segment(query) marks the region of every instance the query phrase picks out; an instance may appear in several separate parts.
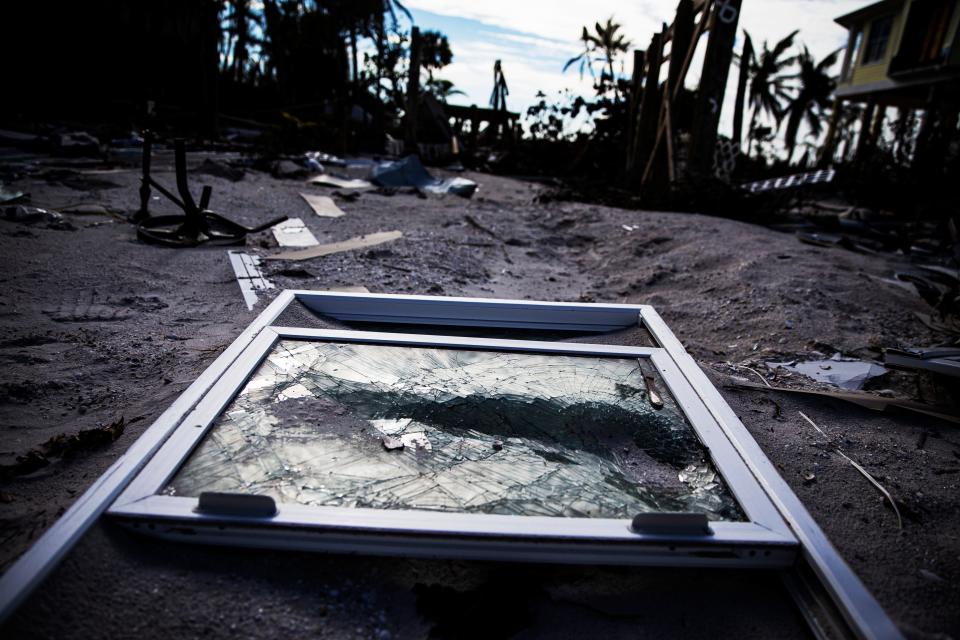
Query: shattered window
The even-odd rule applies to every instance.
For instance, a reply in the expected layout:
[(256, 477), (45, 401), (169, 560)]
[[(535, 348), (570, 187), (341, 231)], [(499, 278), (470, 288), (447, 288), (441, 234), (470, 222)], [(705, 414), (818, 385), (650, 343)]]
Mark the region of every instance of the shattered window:
[(653, 403), (638, 359), (285, 340), (280, 341), (164, 490), (169, 495), (196, 496), (205, 491), (265, 494), (280, 502), (311, 505), (569, 517), (626, 518), (649, 511), (696, 511), (713, 520), (744, 520), (744, 516), (661, 379), (656, 378)]

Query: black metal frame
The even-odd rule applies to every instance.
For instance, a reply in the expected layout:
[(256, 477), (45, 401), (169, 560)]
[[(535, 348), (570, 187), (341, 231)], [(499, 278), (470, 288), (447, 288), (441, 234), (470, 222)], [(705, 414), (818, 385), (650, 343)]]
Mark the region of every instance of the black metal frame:
[[(212, 188), (208, 185), (203, 185), (199, 205), (194, 200), (189, 189), (186, 165), (184, 139), (174, 140), (176, 182), (179, 199), (151, 177), (151, 162), (153, 133), (145, 130), (144, 135), (141, 185), (139, 190), (140, 208), (131, 219), (137, 223), (137, 235), (140, 241), (176, 247), (194, 247), (202, 244), (223, 245), (241, 245), (245, 243), (246, 235), (267, 229), (287, 219), (286, 215), (255, 227), (246, 227), (208, 209)], [(152, 187), (184, 211), (183, 215), (151, 216), (148, 210)]]

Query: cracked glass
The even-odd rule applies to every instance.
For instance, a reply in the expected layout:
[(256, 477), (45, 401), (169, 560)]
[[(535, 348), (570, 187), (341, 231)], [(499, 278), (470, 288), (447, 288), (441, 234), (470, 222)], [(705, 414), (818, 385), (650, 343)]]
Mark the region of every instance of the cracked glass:
[(746, 519), (678, 406), (648, 360), (638, 359), (289, 340), (279, 342), (221, 415), (163, 492), (168, 495), (197, 497), (203, 491), (265, 494), (281, 503), (332, 506), (561, 517), (629, 518), (643, 511), (700, 511), (713, 521)]

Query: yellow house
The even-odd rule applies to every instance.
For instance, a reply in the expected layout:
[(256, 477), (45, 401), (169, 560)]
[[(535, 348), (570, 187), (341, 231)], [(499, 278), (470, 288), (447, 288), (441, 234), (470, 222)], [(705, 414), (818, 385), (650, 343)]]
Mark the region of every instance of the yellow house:
[(883, 105), (920, 107), (928, 102), (931, 86), (945, 83), (960, 84), (960, 37), (957, 30), (960, 25), (960, 0), (883, 0), (837, 18), (836, 22), (850, 31), (840, 80), (835, 94), (840, 100), (875, 101)]
[[(908, 111), (919, 108), (925, 112), (922, 138), (929, 130), (931, 110), (946, 110), (955, 114), (960, 100), (960, 0), (881, 0), (834, 20), (849, 31), (842, 69), (834, 95), (834, 108), (820, 156), (821, 166), (833, 162), (842, 103), (847, 102), (864, 103), (854, 156), (859, 159), (874, 145), (881, 130), (887, 107), (895, 107)], [(848, 158), (850, 150), (844, 149), (841, 155)], [(918, 140), (918, 154), (924, 142)]]

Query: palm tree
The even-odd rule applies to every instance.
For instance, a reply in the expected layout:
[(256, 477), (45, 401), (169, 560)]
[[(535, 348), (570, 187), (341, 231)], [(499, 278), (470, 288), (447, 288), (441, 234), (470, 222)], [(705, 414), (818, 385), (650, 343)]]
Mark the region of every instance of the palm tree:
[[(750, 74), (749, 102), (752, 108), (749, 131), (756, 131), (756, 120), (760, 112), (773, 117), (778, 128), (785, 112), (784, 104), (790, 97), (791, 86), (787, 83), (793, 76), (785, 75), (784, 71), (796, 62), (797, 56), (784, 57), (786, 53), (793, 45), (794, 39), (799, 30), (795, 30), (782, 39), (771, 49), (765, 40), (759, 57), (752, 53), (750, 63)], [(745, 31), (746, 38), (751, 37)]]
[(841, 49), (834, 51), (817, 63), (805, 45), (802, 52), (797, 57), (799, 70), (796, 76), (799, 81), (798, 91), (787, 107), (786, 112), (788, 116), (784, 139), (788, 153), (788, 162), (792, 157), (796, 144), (796, 138), (800, 124), (805, 120), (815, 138), (823, 129), (823, 119), (830, 105), (831, 97), (836, 85), (836, 78), (829, 73), (829, 69), (836, 64)]
[(614, 90), (615, 101), (619, 101), (619, 92), (615, 83), (614, 63), (619, 55), (627, 52), (632, 44), (622, 33), (618, 33), (623, 25), (614, 22), (612, 15), (605, 24), (595, 23), (595, 34), (591, 34), (585, 25), (579, 38), (585, 47), (581, 53), (567, 61), (563, 68), (564, 73), (571, 65), (580, 62), (579, 69), (582, 78), (585, 67), (589, 70), (592, 77), (596, 77), (592, 64), (597, 62), (602, 63), (607, 69), (601, 72), (600, 82), (596, 85), (599, 93), (605, 91), (604, 75), (608, 79)]
[(465, 95), (463, 91), (456, 89), (452, 81), (440, 78), (431, 78), (424, 84), (424, 91), (433, 94), (441, 103), (446, 103), (449, 98), (456, 95)]

